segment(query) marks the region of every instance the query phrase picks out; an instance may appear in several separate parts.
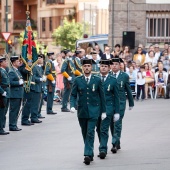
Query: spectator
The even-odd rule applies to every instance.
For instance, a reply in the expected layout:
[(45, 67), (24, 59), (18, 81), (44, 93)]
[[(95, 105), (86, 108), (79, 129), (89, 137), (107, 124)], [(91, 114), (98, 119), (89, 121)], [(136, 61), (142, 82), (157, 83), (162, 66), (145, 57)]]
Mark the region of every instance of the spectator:
[(120, 69), (122, 72), (126, 72), (126, 67), (124, 62), (121, 62), (120, 65)]
[(107, 45), (105, 48), (105, 53), (102, 55), (101, 60), (108, 60), (109, 58), (109, 60), (113, 58), (113, 56), (114, 55), (110, 54), (110, 49)]
[(143, 65), (145, 61), (145, 56), (142, 52), (142, 48), (140, 47), (138, 47), (137, 52), (138, 53), (134, 55), (133, 60), (134, 61), (136, 62), (138, 59), (140, 61), (140, 65)]
[[(160, 60), (158, 60), (158, 62), (157, 66), (155, 70), (155, 73), (159, 71), (159, 67), (162, 67), (163, 67), (163, 72), (164, 71), (167, 72), (167, 69), (165, 68), (163, 66), (163, 62)], [(160, 65), (161, 65), (162, 66), (160, 66)]]
[(165, 99), (169, 99), (170, 87), (170, 75), (169, 73), (168, 78), (166, 88), (166, 94)]
[(103, 53), (99, 46), (99, 45), (96, 44), (94, 48), (94, 49), (98, 54), (100, 58), (103, 56)]
[[(154, 49), (155, 51), (154, 45), (150, 45), (149, 47), (149, 51), (154, 51), (155, 53)], [(146, 53), (146, 58), (150, 57), (149, 56), (149, 52)]]
[(142, 48), (142, 53), (146, 55), (147, 52), (145, 50), (142, 44), (140, 44), (137, 46)]
[(168, 48), (168, 56), (170, 60), (170, 45)]
[(160, 57), (161, 62), (162, 60), (163, 66), (167, 71), (170, 69), (170, 59), (168, 55), (168, 51), (166, 49), (163, 53), (163, 56)]
[(136, 98), (138, 102), (139, 98), (141, 92), (142, 90), (142, 101), (145, 97), (145, 89), (144, 91), (145, 87), (145, 80), (146, 74), (145, 70), (144, 72), (145, 68), (142, 64), (142, 66), (140, 66), (140, 69), (137, 73), (137, 77), (136, 81), (137, 87), (137, 97)]
[(145, 78), (145, 99), (148, 99), (148, 90), (149, 86), (153, 86), (154, 84), (154, 74), (150, 69), (149, 71), (149, 67), (148, 63), (145, 63), (144, 67), (145, 66), (146, 77)]
[(120, 56), (121, 54), (122, 53), (120, 44), (116, 44), (115, 47), (114, 52), (113, 50), (112, 54), (115, 58), (115, 56)]
[(156, 81), (157, 91), (157, 95), (160, 99), (162, 96), (162, 89), (163, 87), (166, 83), (166, 76), (162, 75), (167, 73), (160, 72), (157, 74)]
[(162, 51), (160, 56), (163, 56), (164, 51), (167, 50), (168, 50), (169, 46), (170, 45), (166, 42), (164, 43), (164, 47), (163, 51)]
[(93, 50), (93, 48), (92, 47), (88, 47), (86, 51), (86, 56), (88, 59), (92, 59), (92, 57), (91, 53)]
[(63, 62), (61, 54), (59, 56), (58, 54), (56, 61), (57, 59), (57, 65), (55, 67), (57, 75), (56, 78), (56, 88), (59, 92), (59, 96), (61, 97), (61, 94), (64, 88), (63, 77), (62, 73), (61, 72), (61, 67)]
[(95, 64), (92, 64), (92, 74), (97, 74), (95, 75), (99, 74), (100, 70), (99, 65), (99, 61), (101, 61), (97, 59), (97, 53), (98, 52), (95, 51), (91, 52), (92, 56), (92, 58), (95, 62)]
[(157, 65), (157, 58), (156, 60), (154, 51), (149, 51), (148, 54), (148, 58), (146, 55), (145, 62), (146, 63), (152, 62), (150, 63), (152, 63), (152, 67), (156, 67)]
[(161, 55), (160, 48), (159, 50), (159, 45), (157, 44), (156, 43), (154, 47), (155, 51), (155, 57), (157, 60), (158, 62), (158, 60)]
[(129, 67), (129, 71), (125, 72), (129, 75), (129, 80), (130, 84), (133, 83), (133, 85), (136, 81), (136, 74), (132, 65)]
[(132, 52), (131, 54), (129, 46), (125, 46), (124, 48), (123, 46), (123, 53), (121, 53), (120, 58), (124, 59), (127, 63), (131, 62), (132, 60)]

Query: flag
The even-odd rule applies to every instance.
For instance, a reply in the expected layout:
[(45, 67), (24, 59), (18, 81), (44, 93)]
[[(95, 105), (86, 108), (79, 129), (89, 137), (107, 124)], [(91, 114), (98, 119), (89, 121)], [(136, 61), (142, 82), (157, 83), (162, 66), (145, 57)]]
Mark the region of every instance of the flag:
[(29, 17), (29, 13), (27, 13), (27, 17), (26, 26), (24, 34), (24, 38), (22, 48), (22, 59), (26, 66), (26, 68), (30, 70), (31, 71), (34, 66), (35, 65), (38, 58), (36, 46), (36, 44), (34, 40), (33, 32), (31, 26), (30, 18)]

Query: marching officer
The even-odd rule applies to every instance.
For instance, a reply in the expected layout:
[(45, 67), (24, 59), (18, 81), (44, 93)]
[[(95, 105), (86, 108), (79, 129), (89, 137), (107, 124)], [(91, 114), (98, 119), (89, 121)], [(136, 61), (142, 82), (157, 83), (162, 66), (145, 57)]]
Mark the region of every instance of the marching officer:
[(19, 115), (19, 111), (21, 106), (21, 103), (23, 98), (24, 90), (23, 86), (24, 82), (21, 74), (18, 69), (20, 66), (20, 60), (18, 56), (11, 56), (10, 60), (11, 60), (12, 67), (10, 68), (8, 73), (10, 81), (10, 100), (9, 117), (9, 130), (12, 131), (18, 131), (23, 130), (17, 127), (17, 123)]
[(82, 73), (82, 67), (81, 60), (83, 56), (81, 55), (81, 51), (80, 50), (76, 50), (75, 53), (76, 56), (74, 60), (74, 64), (77, 70), (81, 73)]
[(26, 126), (30, 126), (35, 124), (33, 123), (29, 120), (30, 118), (31, 111), (31, 107), (33, 103), (32, 102), (33, 94), (35, 89), (34, 85), (35, 87), (35, 82), (34, 77), (31, 70), (29, 69), (31, 68), (27, 67), (33, 65), (32, 64), (32, 61), (30, 60), (28, 61), (28, 65), (29, 66), (25, 65), (24, 62), (19, 68), (19, 70), (24, 80), (24, 90), (23, 103), (23, 107), (21, 121), (21, 125)]
[(120, 58), (116, 57), (117, 58), (113, 58), (112, 61), (113, 64), (111, 65), (112, 69), (112, 73), (113, 75), (117, 80), (119, 87), (120, 106), (120, 118), (119, 120), (115, 122), (111, 121), (111, 125), (112, 143), (113, 146), (111, 150), (114, 153), (116, 153), (118, 149), (121, 149), (120, 145), (120, 141), (122, 128), (122, 120), (124, 116), (126, 105), (126, 93), (127, 91), (127, 96), (129, 103), (129, 110), (131, 110), (133, 108), (134, 104), (134, 102), (131, 90), (129, 83), (129, 76), (125, 73), (120, 70), (120, 63), (124, 61)]
[(5, 135), (9, 134), (9, 132), (5, 132), (4, 130), (6, 122), (6, 114), (8, 109), (9, 101), (10, 90), (9, 87), (10, 83), (8, 75), (6, 71), (7, 65), (8, 67), (8, 64), (5, 57), (4, 56), (0, 56), (0, 135)]
[(47, 75), (47, 85), (46, 83), (47, 87), (47, 114), (57, 114), (57, 112), (53, 112), (52, 107), (53, 109), (53, 100), (55, 91), (56, 81), (55, 82), (56, 78), (56, 73), (55, 69), (54, 64), (52, 61), (54, 57), (54, 52), (49, 52), (48, 54), (47, 52), (48, 59), (46, 63), (45, 72), (46, 77)]
[[(109, 136), (108, 132), (109, 130), (110, 122), (113, 121), (115, 122), (119, 119), (120, 115), (119, 114), (119, 89), (116, 78), (109, 74), (110, 68), (110, 64), (112, 64), (110, 60), (101, 60), (100, 63), (100, 77), (102, 81), (104, 91), (105, 95), (106, 105), (106, 114), (103, 113), (98, 119), (97, 125), (97, 129), (96, 130), (98, 134), (100, 144), (99, 149), (99, 156), (102, 160), (103, 159), (106, 157), (107, 151), (107, 144)], [(112, 119), (113, 115), (114, 116), (113, 120)]]
[(42, 89), (43, 83), (44, 82), (46, 81), (46, 76), (43, 75), (43, 71), (42, 67), (43, 61), (43, 55), (39, 54), (41, 55), (38, 55), (38, 58), (37, 63), (33, 68), (33, 70), (32, 70), (35, 82), (33, 94), (32, 100), (31, 113), (31, 122), (34, 123), (40, 123), (43, 122), (39, 120), (38, 117), (39, 116), (38, 113), (41, 100)]
[[(73, 84), (72, 90), (70, 98), (70, 104), (71, 112), (75, 112), (75, 104), (78, 99), (78, 109), (77, 113), (79, 122), (81, 129), (84, 142), (84, 154), (85, 158), (84, 159), (84, 164), (89, 165), (91, 161), (93, 161), (94, 152), (93, 154), (94, 145), (94, 137), (95, 133), (94, 131), (100, 112), (104, 114), (106, 111), (105, 102), (105, 98), (102, 84), (101, 79), (97, 76), (91, 74), (92, 68), (92, 64), (93, 60), (89, 59), (88, 60), (84, 59), (83, 61), (82, 59), (82, 67), (84, 74), (85, 75), (79, 76), (75, 79), (75, 80)], [(79, 96), (78, 98), (76, 97)]]
[(76, 69), (71, 56), (70, 50), (64, 50), (64, 52), (66, 56), (66, 57), (62, 65), (61, 72), (63, 76), (64, 88), (63, 96), (62, 101), (62, 106), (61, 111), (64, 112), (70, 112), (70, 111), (67, 107), (68, 102), (71, 90), (72, 84), (74, 82), (75, 76), (76, 75), (78, 76), (82, 74)]

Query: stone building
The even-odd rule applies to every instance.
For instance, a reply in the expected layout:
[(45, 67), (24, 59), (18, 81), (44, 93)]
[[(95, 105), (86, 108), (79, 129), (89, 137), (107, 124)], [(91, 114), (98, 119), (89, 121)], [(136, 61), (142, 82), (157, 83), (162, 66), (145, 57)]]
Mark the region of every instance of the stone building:
[(112, 47), (116, 44), (118, 43), (122, 45), (123, 39), (123, 31), (134, 31), (135, 33), (135, 46), (139, 46), (137, 45), (141, 43), (145, 46), (148, 47), (148, 45), (152, 43), (153, 44), (157, 43), (161, 45), (165, 42), (170, 42), (170, 1), (168, 0), (160, 0), (162, 1), (156, 0), (110, 0), (109, 11), (109, 45)]

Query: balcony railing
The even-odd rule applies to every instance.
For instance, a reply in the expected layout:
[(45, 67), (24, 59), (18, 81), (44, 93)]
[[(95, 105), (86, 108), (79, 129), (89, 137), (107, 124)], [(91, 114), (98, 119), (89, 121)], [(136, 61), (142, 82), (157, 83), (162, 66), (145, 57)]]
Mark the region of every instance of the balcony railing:
[(65, 0), (46, 0), (46, 4), (65, 4)]
[[(26, 25), (26, 20), (15, 20), (13, 24), (13, 29), (16, 30), (21, 30), (25, 29)], [(31, 24), (32, 29), (37, 29), (37, 25), (36, 21), (35, 21), (31, 19), (30, 18)]]

